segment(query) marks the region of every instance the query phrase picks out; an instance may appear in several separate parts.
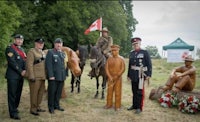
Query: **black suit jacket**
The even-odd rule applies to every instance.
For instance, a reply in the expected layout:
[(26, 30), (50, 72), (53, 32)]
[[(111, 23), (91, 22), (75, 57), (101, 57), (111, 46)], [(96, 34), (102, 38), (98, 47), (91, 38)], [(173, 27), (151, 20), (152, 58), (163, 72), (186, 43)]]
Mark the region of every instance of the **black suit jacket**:
[[(10, 79), (18, 79), (22, 78), (21, 73), (24, 69), (25, 71), (25, 60), (21, 57), (20, 56), (11, 46), (11, 45), (7, 47), (5, 51), (5, 53), (7, 61), (7, 68), (5, 78)], [(22, 50), (24, 49), (19, 49)]]
[(64, 62), (65, 54), (65, 53), (57, 51), (58, 50), (52, 49), (50, 50), (49, 50), (46, 56), (45, 65), (46, 65), (47, 75), (47, 79), (49, 79), (51, 77), (55, 77), (55, 80), (58, 81), (64, 81), (66, 78), (66, 70)]
[(147, 71), (143, 72), (148, 76), (151, 77), (152, 73), (152, 64), (151, 59), (147, 51), (146, 50), (142, 50), (142, 49), (138, 51), (132, 51), (130, 52), (129, 61), (128, 72), (128, 76), (131, 80), (135, 82), (139, 82), (139, 73), (138, 75), (139, 71), (137, 70), (135, 70), (131, 69), (131, 66), (135, 66), (140, 67), (142, 65), (143, 67), (147, 67)]

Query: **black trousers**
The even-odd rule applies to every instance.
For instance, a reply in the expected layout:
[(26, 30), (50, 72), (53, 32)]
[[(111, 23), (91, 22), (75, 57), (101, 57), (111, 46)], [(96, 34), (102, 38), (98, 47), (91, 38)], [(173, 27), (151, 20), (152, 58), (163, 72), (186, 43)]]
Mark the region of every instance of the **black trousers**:
[(131, 80), (132, 88), (133, 97), (132, 100), (132, 106), (136, 109), (142, 109), (142, 100), (143, 96), (142, 89), (138, 89), (139, 81), (138, 82), (132, 81)]
[(49, 110), (54, 110), (56, 108), (60, 107), (59, 101), (61, 97), (62, 89), (63, 89), (64, 81), (48, 80), (48, 106)]
[(17, 109), (19, 105), (22, 91), (24, 80), (23, 78), (19, 79), (7, 79), (7, 92), (8, 104), (9, 112), (10, 116), (13, 116), (17, 114)]

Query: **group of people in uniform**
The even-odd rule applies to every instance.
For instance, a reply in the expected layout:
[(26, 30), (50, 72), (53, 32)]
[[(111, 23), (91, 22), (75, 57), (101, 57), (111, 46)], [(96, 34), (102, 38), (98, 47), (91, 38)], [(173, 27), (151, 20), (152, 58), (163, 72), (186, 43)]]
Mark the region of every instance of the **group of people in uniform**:
[[(22, 48), (23, 40), (23, 36), (19, 34), (14, 36), (14, 43), (7, 47), (5, 52), (8, 64), (6, 73), (8, 96), (8, 105), (10, 118), (15, 119), (20, 119), (18, 108), (20, 101), (24, 79), (25, 76), (29, 80), (30, 93), (30, 113), (36, 116), (38, 116), (40, 112), (46, 112), (40, 105), (42, 101), (43, 94), (45, 90), (45, 80), (48, 79), (48, 105), (49, 113), (53, 114), (55, 110), (64, 111), (59, 102), (64, 82), (66, 78), (66, 73), (65, 60), (66, 55), (61, 49), (63, 45), (63, 42), (61, 38), (55, 39), (54, 44), (54, 48), (49, 50), (43, 50), (44, 45), (44, 41), (41, 37), (35, 40), (35, 47), (30, 49), (27, 54), (27, 56)], [(107, 59), (105, 67), (106, 72), (108, 79), (107, 97), (106, 104), (103, 108), (108, 109), (114, 107), (117, 112), (121, 107), (122, 83), (122, 76), (125, 70), (125, 62), (123, 57), (119, 55), (120, 46), (113, 43), (112, 37), (108, 35), (108, 29), (103, 27), (102, 32), (102, 37), (99, 38), (96, 44), (101, 50)], [(133, 98), (132, 99), (132, 104), (127, 110), (136, 110), (135, 113), (138, 114), (143, 111), (144, 89), (144, 82), (149, 80), (152, 74), (152, 66), (150, 56), (146, 50), (141, 49), (141, 38), (136, 37), (131, 39), (133, 50), (130, 52), (127, 77), (131, 82)], [(113, 94), (115, 94), (115, 104), (113, 104)]]
[(5, 53), (7, 61), (7, 69), (6, 73), (7, 85), (8, 105), (10, 118), (17, 120), (21, 119), (18, 114), (19, 112), (18, 108), (20, 101), (24, 79), (27, 78), (29, 82), (30, 94), (30, 113), (38, 117), (39, 112), (44, 112), (47, 110), (42, 109), (40, 105), (42, 101), (43, 96), (45, 89), (45, 80), (48, 79), (48, 108), (50, 113), (53, 114), (55, 109), (60, 111), (64, 111), (64, 110), (59, 103), (64, 82), (66, 78), (66, 73), (67, 73), (65, 65), (65, 59), (66, 55), (61, 49), (63, 45), (63, 42), (61, 38), (57, 38), (54, 42), (54, 48), (47, 50), (43, 50), (44, 44), (44, 39), (40, 38), (35, 39), (35, 47), (30, 49), (26, 56), (26, 54), (21, 46), (23, 45), (24, 37), (20, 34), (14, 35), (14, 43), (10, 45), (6, 48)]

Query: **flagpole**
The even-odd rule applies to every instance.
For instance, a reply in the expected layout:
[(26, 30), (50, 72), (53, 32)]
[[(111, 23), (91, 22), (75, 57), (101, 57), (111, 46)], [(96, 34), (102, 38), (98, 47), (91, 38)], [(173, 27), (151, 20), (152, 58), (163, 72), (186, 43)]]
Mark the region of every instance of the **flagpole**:
[(102, 17), (100, 17), (101, 23), (100, 36), (101, 38), (102, 35), (102, 31), (101, 33), (102, 27)]

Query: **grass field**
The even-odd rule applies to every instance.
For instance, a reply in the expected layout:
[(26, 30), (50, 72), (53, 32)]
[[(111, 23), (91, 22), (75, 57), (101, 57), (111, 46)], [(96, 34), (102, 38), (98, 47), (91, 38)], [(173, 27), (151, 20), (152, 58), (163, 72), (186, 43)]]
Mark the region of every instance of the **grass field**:
[[(70, 78), (69, 76), (65, 82), (65, 87), (67, 95), (67, 98), (61, 99), (61, 106), (66, 109), (64, 112), (56, 111), (52, 116), (48, 111), (40, 114), (40, 116), (34, 116), (29, 113), (30, 102), (29, 95), (29, 89), (27, 81), (25, 81), (22, 94), (21, 101), (19, 108), (20, 113), (19, 113), (22, 122), (139, 122), (145, 122), (149, 121), (160, 122), (181, 122), (179, 121), (186, 122), (190, 121), (193, 122), (199, 122), (200, 116), (200, 112), (194, 115), (185, 114), (178, 111), (177, 108), (162, 108), (156, 100), (153, 101), (148, 99), (149, 93), (152, 88), (156, 88), (161, 85), (162, 85), (166, 82), (167, 78), (173, 67), (178, 66), (183, 64), (181, 63), (167, 63), (166, 60), (152, 60), (153, 64), (153, 74), (151, 79), (150, 86), (145, 86), (145, 100), (144, 111), (139, 115), (134, 114), (134, 111), (127, 111), (126, 109), (130, 106), (132, 101), (131, 84), (126, 80), (127, 70), (127, 64), (128, 60), (126, 58), (126, 70), (123, 75), (122, 98), (122, 107), (120, 111), (115, 112), (114, 109), (105, 110), (103, 107), (106, 103), (106, 99), (102, 100), (99, 98), (94, 100), (94, 96), (96, 91), (96, 84), (95, 79), (90, 79), (87, 75), (90, 70), (89, 63), (87, 62), (83, 73), (81, 85), (81, 93), (78, 94), (76, 88), (74, 93), (70, 93)], [(5, 69), (0, 67), (0, 122), (10, 122), (14, 121), (9, 118), (7, 102), (7, 90), (6, 85), (7, 87), (6, 81), (4, 78)], [(197, 82), (195, 90), (200, 90), (200, 75), (199, 77), (200, 69), (200, 62), (198, 59), (194, 64), (197, 68)], [(48, 110), (47, 105), (46, 93), (45, 92), (41, 106), (44, 109)], [(47, 87), (47, 81), (46, 84)], [(101, 92), (101, 86), (100, 89)]]

